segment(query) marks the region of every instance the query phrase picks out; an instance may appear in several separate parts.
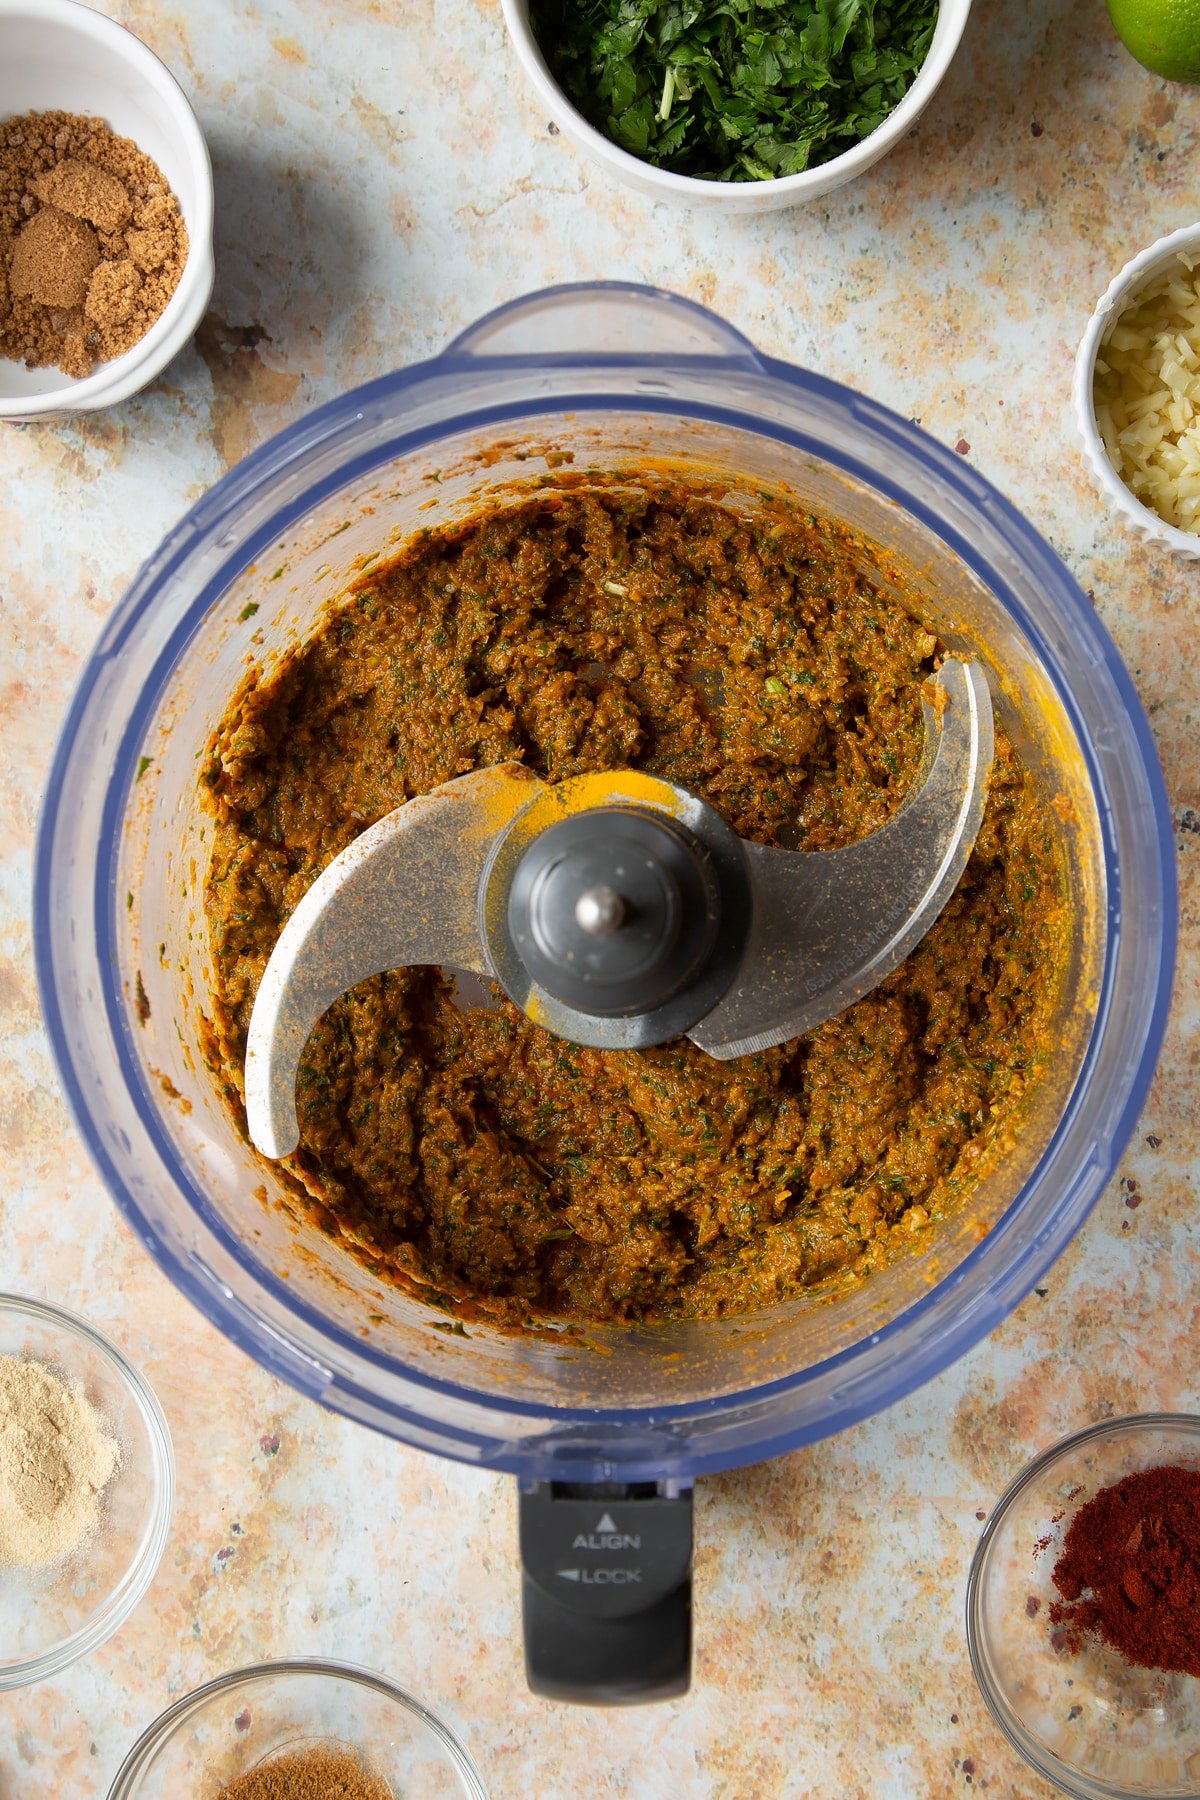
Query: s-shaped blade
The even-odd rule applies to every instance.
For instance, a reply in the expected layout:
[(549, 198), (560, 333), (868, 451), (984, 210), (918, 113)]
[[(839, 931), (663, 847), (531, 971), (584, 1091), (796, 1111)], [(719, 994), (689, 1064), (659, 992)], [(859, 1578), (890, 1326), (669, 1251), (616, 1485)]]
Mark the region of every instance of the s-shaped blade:
[(922, 768), (905, 803), (886, 825), (852, 846), (835, 851), (793, 852), (745, 843), (752, 897), (751, 929), (739, 969), (725, 996), (687, 1035), (708, 1054), (722, 1061), (763, 1050), (805, 1033), (865, 995), (897, 967), (928, 931), (954, 890), (970, 855), (982, 817), (994, 747), (992, 709), (986, 678), (976, 665), (949, 658), (936, 676), (934, 702), (923, 700), (926, 739)]
[[(901, 810), (881, 830), (844, 851), (795, 853), (744, 843), (705, 802), (668, 782), (635, 772), (574, 777), (551, 788), (514, 764), (478, 771), (409, 801), (369, 828), (329, 865), (298, 905), (272, 952), (251, 1013), (245, 1068), (247, 1121), (253, 1143), (272, 1159), (292, 1153), (299, 1140), (294, 1088), (305, 1042), (321, 1014), (344, 992), (371, 975), (399, 967), (437, 965), (493, 976), (534, 1021), (579, 1043), (651, 1045), (685, 1030), (714, 992), (722, 996), (688, 1033), (699, 1048), (724, 1061), (798, 1036), (863, 996), (897, 966), (938, 917), (966, 865), (982, 815), (994, 741), (986, 679), (971, 665), (949, 659), (924, 704), (926, 739), (921, 772)], [(626, 885), (611, 931), (594, 931), (587, 906), (613, 882)], [(529, 974), (535, 950), (550, 970), (547, 982), (572, 981), (582, 998), (558, 999)], [(587, 821), (567, 844), (558, 826)], [(636, 993), (633, 1005), (620, 999), (622, 981)], [(678, 989), (671, 968), (686, 949)], [(631, 840), (630, 815), (644, 822)]]
[(503, 765), (459, 778), (403, 804), (360, 835), (329, 865), (302, 898), (277, 941), (259, 987), (250, 1021), (245, 1066), (245, 1097), (249, 1134), (256, 1147), (271, 1159), (289, 1155), (300, 1141), (294, 1089), (303, 1048), (318, 1019), (343, 992), (372, 975), (405, 966), (439, 965), (490, 975), (491, 969), (480, 938), (477, 897), (483, 870), (497, 837), (545, 785), (516, 765)]

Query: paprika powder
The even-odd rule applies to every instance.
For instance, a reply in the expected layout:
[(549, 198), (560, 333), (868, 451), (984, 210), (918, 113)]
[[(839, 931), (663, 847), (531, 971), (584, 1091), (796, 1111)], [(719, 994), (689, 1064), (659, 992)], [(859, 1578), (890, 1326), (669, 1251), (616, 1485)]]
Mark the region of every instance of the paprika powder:
[(1063, 1633), (1063, 1647), (1077, 1652), (1085, 1635), (1097, 1636), (1136, 1666), (1200, 1676), (1200, 1469), (1169, 1465), (1134, 1472), (1094, 1495), (1072, 1518), (1051, 1577), (1061, 1597), (1049, 1607), (1050, 1623)]

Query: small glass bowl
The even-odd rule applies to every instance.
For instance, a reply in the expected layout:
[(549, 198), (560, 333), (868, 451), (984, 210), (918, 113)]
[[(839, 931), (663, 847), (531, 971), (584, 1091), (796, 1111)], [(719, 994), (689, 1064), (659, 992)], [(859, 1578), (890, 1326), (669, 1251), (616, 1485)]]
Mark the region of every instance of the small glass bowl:
[(968, 1577), (966, 1609), (968, 1645), (973, 1671), (989, 1710), (1014, 1748), (1038, 1771), (1078, 1800), (1191, 1800), (1200, 1795), (1200, 1679), (1133, 1666), (1111, 1648), (1088, 1636), (1076, 1653), (1053, 1645), (1047, 1609), (1059, 1597), (1051, 1576), (1072, 1517), (1095, 1493), (1136, 1471), (1168, 1464), (1200, 1469), (1200, 1416), (1147, 1414), (1105, 1422), (1060, 1442), (1034, 1461), (1005, 1492), (983, 1532)]
[(108, 1639), (132, 1613), (152, 1579), (165, 1549), (174, 1495), (173, 1457), (167, 1424), (149, 1387), (113, 1345), (82, 1320), (52, 1305), (0, 1293), (0, 1355), (25, 1357), (43, 1364), (81, 1389), (121, 1447), (121, 1460), (101, 1498), (98, 1530), (75, 1550), (53, 1564), (32, 1568), (0, 1567), (0, 1691), (16, 1688), (57, 1673)]
[(420, 1796), (420, 1800), (487, 1800), (485, 1788), (465, 1748), (441, 1721), (408, 1692), (380, 1676), (352, 1665), (320, 1659), (298, 1659), (262, 1664), (224, 1675), (178, 1700), (151, 1725), (126, 1757), (110, 1790), (108, 1800), (177, 1800), (185, 1794), (197, 1800), (216, 1800), (223, 1788), (275, 1753), (322, 1744), (354, 1749), (371, 1772), (389, 1781), (397, 1797)]

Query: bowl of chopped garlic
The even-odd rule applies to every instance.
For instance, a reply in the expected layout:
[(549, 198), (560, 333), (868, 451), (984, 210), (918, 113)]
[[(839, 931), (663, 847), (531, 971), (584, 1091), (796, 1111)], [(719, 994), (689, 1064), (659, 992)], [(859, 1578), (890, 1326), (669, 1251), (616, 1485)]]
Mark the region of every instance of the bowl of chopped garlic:
[(1085, 457), (1102, 493), (1143, 538), (1170, 546), (1179, 555), (1200, 561), (1200, 223), (1162, 237), (1127, 263), (1098, 302), (1076, 356), (1073, 402)]
[(263, 1663), (223, 1675), (179, 1699), (148, 1727), (120, 1766), (107, 1800), (178, 1800), (179, 1795), (204, 1795), (209, 1800), (305, 1800), (305, 1796), (343, 1796), (345, 1800), (401, 1800), (401, 1796), (420, 1796), (422, 1800), (488, 1800), (472, 1758), (451, 1730), (415, 1696), (385, 1677), (349, 1664), (314, 1657)]
[(0, 1294), (0, 1692), (56, 1674), (109, 1638), (135, 1609), (158, 1567), (166, 1543), (174, 1492), (173, 1456), (166, 1422), (150, 1389), (117, 1349), (87, 1323), (54, 1305)]
[(194, 112), (174, 76), (132, 31), (75, 0), (0, 0), (0, 420), (27, 421), (96, 410), (124, 400), (147, 385), (194, 336), (213, 286), (213, 179), (208, 151)]

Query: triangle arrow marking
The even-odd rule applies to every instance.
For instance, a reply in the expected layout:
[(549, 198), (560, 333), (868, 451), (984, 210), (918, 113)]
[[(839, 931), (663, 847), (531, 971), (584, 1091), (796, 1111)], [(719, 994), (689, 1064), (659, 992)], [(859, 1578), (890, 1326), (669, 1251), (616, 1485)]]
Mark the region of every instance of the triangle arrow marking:
[(615, 1533), (617, 1528), (609, 1512), (605, 1512), (595, 1529), (596, 1534), (605, 1533)]

